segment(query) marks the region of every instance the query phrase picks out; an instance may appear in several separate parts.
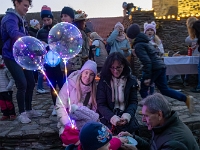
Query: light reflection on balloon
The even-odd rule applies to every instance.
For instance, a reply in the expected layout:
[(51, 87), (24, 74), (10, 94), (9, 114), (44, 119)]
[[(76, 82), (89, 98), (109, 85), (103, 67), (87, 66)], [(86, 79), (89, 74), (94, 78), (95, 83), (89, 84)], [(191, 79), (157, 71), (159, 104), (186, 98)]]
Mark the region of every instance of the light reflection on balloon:
[(38, 70), (38, 69), (43, 67), (43, 56), (45, 55), (46, 51), (46, 50), (43, 44), (37, 39), (33, 37), (29, 36), (25, 36), (20, 38), (14, 43), (13, 48), (13, 55), (16, 62), (22, 67), (28, 70)]
[(82, 47), (83, 40), (82, 39), (82, 35), (78, 28), (75, 26), (69, 23), (65, 22), (62, 22), (57, 24), (50, 30), (48, 38), (48, 43), (51, 50), (55, 51), (59, 54), (61, 58), (69, 60), (69, 59), (74, 57), (81, 51)]
[(61, 58), (60, 60), (60, 55), (55, 51), (49, 50), (47, 54), (46, 54), (44, 58), (45, 58), (45, 62), (50, 66), (53, 67), (57, 66), (60, 62)]

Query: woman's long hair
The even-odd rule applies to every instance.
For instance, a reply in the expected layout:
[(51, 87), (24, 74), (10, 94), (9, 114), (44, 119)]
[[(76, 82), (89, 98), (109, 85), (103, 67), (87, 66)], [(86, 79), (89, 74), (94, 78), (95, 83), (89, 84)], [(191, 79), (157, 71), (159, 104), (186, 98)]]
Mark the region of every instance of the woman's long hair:
[[(95, 76), (91, 84), (91, 92), (90, 96), (92, 100), (92, 108), (95, 108), (95, 111), (97, 109), (96, 96), (96, 87)], [(82, 82), (81, 79), (81, 74), (79, 74), (77, 78), (76, 85), (77, 93), (77, 97), (80, 102), (82, 96), (81, 94), (83, 93), (81, 93), (80, 82)]]
[(188, 31), (188, 33), (191, 39), (193, 39), (197, 36), (195, 36), (195, 31), (193, 27), (193, 25), (198, 19), (195, 17), (189, 17), (187, 20), (186, 24)]
[(110, 54), (107, 58), (102, 69), (101, 74), (101, 78), (105, 78), (111, 80), (112, 76), (112, 74), (110, 69), (111, 67), (114, 62), (114, 61), (118, 61), (120, 64), (124, 66), (123, 70), (121, 74), (121, 76), (123, 76), (127, 77), (131, 74), (130, 65), (126, 58), (119, 52), (114, 52)]

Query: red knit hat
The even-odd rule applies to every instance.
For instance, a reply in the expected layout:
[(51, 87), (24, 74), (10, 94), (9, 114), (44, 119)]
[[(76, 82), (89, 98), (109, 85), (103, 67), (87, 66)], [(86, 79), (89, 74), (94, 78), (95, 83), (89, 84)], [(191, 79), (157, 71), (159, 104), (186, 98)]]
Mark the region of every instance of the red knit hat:
[(51, 8), (46, 5), (42, 5), (44, 6), (41, 8), (41, 14), (40, 14), (42, 19), (46, 17), (48, 18), (52, 18), (53, 20), (53, 15), (51, 11)]

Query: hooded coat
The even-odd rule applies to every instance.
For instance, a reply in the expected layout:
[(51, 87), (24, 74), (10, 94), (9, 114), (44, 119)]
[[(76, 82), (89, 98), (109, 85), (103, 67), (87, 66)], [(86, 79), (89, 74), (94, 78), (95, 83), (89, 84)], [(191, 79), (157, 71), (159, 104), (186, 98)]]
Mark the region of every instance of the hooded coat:
[(158, 56), (156, 51), (152, 44), (148, 42), (151, 40), (143, 33), (139, 33), (136, 37), (134, 44), (135, 52), (137, 56), (141, 62), (143, 66), (142, 70), (144, 73), (143, 78), (146, 79), (151, 79), (152, 75), (152, 72), (156, 70), (163, 69), (161, 68), (166, 68), (166, 67), (162, 59)]

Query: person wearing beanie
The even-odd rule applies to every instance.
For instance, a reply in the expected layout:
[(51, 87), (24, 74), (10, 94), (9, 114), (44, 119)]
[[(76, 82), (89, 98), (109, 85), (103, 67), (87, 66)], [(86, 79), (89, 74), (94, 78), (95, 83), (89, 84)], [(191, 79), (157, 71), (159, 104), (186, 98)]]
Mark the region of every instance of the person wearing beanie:
[(143, 99), (147, 97), (148, 96), (148, 92), (149, 86), (155, 83), (156, 86), (162, 94), (186, 103), (187, 106), (191, 114), (193, 110), (193, 97), (188, 95), (188, 96), (185, 95), (179, 92), (169, 88), (167, 84), (166, 73), (166, 66), (163, 61), (157, 54), (155, 47), (150, 43), (149, 42), (150, 40), (145, 33), (140, 33), (140, 29), (138, 24), (133, 24), (128, 28), (127, 32), (127, 36), (131, 39), (134, 39), (133, 46), (134, 50), (135, 48), (135, 53), (141, 62), (143, 66), (142, 70), (143, 72), (142, 78), (141, 81), (141, 85), (140, 94)]
[[(82, 35), (83, 42), (81, 51), (78, 56), (80, 57), (82, 62), (81, 61), (81, 65), (85, 63), (88, 60), (89, 56), (89, 52), (90, 48), (89, 43), (89, 36), (88, 38), (86, 31), (85, 33), (86, 23), (87, 19), (88, 21), (87, 16), (88, 16), (84, 11), (78, 10), (77, 12), (76, 10), (75, 20), (74, 18), (74, 23), (73, 23), (80, 31)], [(72, 61), (76, 64), (79, 62)]]
[[(67, 146), (65, 150), (117, 150), (122, 147), (125, 148), (124, 145), (129, 145), (128, 143), (128, 139), (125, 137), (117, 137), (112, 136), (111, 131), (104, 125), (98, 122), (91, 121), (86, 123), (85, 123), (81, 130), (77, 132), (77, 130), (71, 129), (68, 128), (68, 136), (69, 140), (71, 143), (71, 144)], [(137, 150), (137, 148), (132, 146), (131, 147), (129, 146), (130, 150)], [(78, 140), (80, 141), (76, 142), (74, 142)], [(69, 134), (70, 132), (73, 134)]]
[[(61, 70), (60, 63), (54, 67), (51, 66), (47, 64), (44, 64), (44, 66), (46, 70), (46, 74), (51, 82), (54, 88), (50, 87), (50, 90), (54, 107), (52, 113), (53, 116), (56, 116), (56, 112), (55, 108), (57, 95), (54, 91), (54, 89), (56, 89), (57, 84), (60, 90), (61, 89), (65, 81), (64, 76), (64, 72)], [(36, 37), (46, 45), (47, 45), (48, 41), (48, 38), (49, 32), (53, 26), (53, 15), (51, 11), (51, 8), (45, 5), (41, 7), (41, 18), (43, 23), (43, 27), (39, 30)], [(44, 87), (38, 87), (37, 92), (41, 94), (47, 92), (42, 88)], [(48, 45), (46, 48), (47, 52), (48, 51), (50, 50)], [(43, 76), (42, 74), (39, 75)]]
[(42, 19), (45, 18), (49, 18), (53, 19), (53, 15), (51, 11), (51, 8), (46, 5), (43, 5), (41, 9), (41, 11), (40, 15)]
[(155, 47), (157, 51), (159, 56), (162, 56), (164, 54), (164, 50), (163, 45), (160, 39), (156, 34), (156, 24), (153, 20), (152, 22), (148, 24), (147, 22), (145, 23), (144, 24), (144, 33), (149, 37), (150, 41), (151, 44), (155, 46), (153, 47)]
[(107, 44), (111, 46), (110, 54), (114, 52), (118, 52), (122, 53), (125, 57), (129, 57), (127, 56), (131, 55), (131, 49), (130, 44), (124, 32), (124, 27), (119, 21), (115, 26), (113, 31), (110, 35), (107, 40)]
[(38, 32), (40, 28), (40, 24), (38, 20), (34, 19), (33, 19), (31, 20), (30, 21), (29, 34), (31, 36), (36, 37), (37, 33)]
[(94, 59), (97, 64), (98, 73), (100, 73), (103, 66), (105, 62), (108, 55), (108, 54), (105, 47), (105, 43), (104, 43), (102, 38), (95, 32), (92, 32), (90, 35), (90, 37), (92, 41), (92, 50), (94, 55)]
[(64, 22), (72, 23), (74, 19), (75, 15), (74, 10), (72, 8), (68, 7), (64, 7), (61, 11), (61, 21)]
[[(27, 70), (20, 66), (15, 60), (13, 53), (13, 46), (17, 39), (29, 35), (28, 32), (27, 28), (24, 27), (27, 23), (25, 19), (25, 16), (28, 11), (29, 8), (32, 4), (32, 0), (12, 0), (13, 5), (14, 9), (12, 8), (8, 8), (5, 15), (3, 17), (1, 21), (1, 39), (3, 44), (2, 49), (2, 57), (4, 58), (4, 62), (7, 68), (11, 74), (15, 82), (17, 90), (16, 91), (16, 97), (18, 109), (18, 118), (19, 122), (26, 124), (31, 122), (31, 117), (37, 117), (41, 116), (41, 113), (37, 112), (38, 111), (32, 109), (32, 100), (33, 92), (35, 85), (34, 77), (33, 74), (33, 70)], [(4, 5), (4, 1), (1, 1), (2, 5)]]
[(96, 101), (96, 86), (95, 77), (97, 73), (97, 64), (93, 61), (89, 60), (84, 63), (81, 69), (71, 73), (68, 77), (68, 82), (64, 84), (62, 88), (59, 92), (59, 98), (57, 98), (56, 103), (56, 109), (58, 121), (59, 134), (61, 135), (63, 133), (65, 125), (66, 125), (68, 120), (68, 116), (66, 113), (66, 109), (71, 110), (70, 105), (69, 107), (68, 99), (70, 99), (70, 101), (71, 105), (76, 104), (74, 105), (81, 106), (85, 106), (92, 110), (92, 111), (96, 111), (97, 106)]
[(109, 150), (110, 143), (108, 142), (112, 139), (112, 135), (110, 130), (104, 125), (100, 123), (94, 122), (90, 122), (86, 124), (85, 124), (80, 132), (79, 139), (80, 137), (80, 142), (83, 150)]
[(110, 129), (112, 129), (113, 134), (117, 134), (122, 131), (127, 131), (131, 133), (135, 132), (139, 129), (139, 125), (137, 120), (135, 117), (135, 113), (137, 109), (138, 103), (138, 99), (137, 94), (139, 86), (135, 77), (131, 73), (130, 66), (126, 58), (119, 52), (114, 52), (109, 54), (105, 62), (100, 75), (100, 80), (97, 87), (97, 93), (96, 97), (97, 105), (97, 109), (102, 119), (100, 121), (106, 125)]

